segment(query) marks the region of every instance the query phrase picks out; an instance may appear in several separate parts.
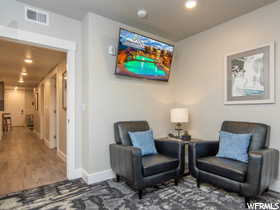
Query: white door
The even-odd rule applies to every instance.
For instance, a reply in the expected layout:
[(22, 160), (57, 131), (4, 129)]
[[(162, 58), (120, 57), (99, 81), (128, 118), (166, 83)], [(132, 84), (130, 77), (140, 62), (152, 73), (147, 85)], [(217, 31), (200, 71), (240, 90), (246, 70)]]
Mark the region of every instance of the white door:
[(12, 126), (24, 126), (25, 124), (25, 109), (24, 111), (25, 103), (25, 91), (23, 90), (6, 90), (5, 93), (5, 113), (11, 113), (12, 121)]

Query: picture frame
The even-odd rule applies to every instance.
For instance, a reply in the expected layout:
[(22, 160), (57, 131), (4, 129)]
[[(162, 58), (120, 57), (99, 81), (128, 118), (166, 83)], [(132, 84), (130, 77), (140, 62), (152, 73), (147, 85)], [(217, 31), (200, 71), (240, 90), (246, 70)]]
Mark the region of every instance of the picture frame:
[(67, 71), (65, 71), (62, 75), (62, 108), (66, 110), (67, 108)]
[(225, 86), (224, 88), (225, 92), (224, 105), (243, 104), (270, 104), (275, 103), (275, 43), (274, 41), (267, 44), (261, 45), (251, 49), (248, 49), (233, 53), (231, 53), (225, 56)]

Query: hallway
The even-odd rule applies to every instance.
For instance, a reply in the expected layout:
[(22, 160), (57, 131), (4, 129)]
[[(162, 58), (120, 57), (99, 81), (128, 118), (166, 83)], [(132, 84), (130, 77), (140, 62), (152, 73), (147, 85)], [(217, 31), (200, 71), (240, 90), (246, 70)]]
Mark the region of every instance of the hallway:
[(56, 150), (52, 150), (45, 146), (43, 141), (38, 139), (34, 133), (28, 129), (23, 127), (14, 127), (0, 142), (0, 195), (32, 188), (53, 183), (67, 179), (66, 178), (66, 165), (56, 154)]

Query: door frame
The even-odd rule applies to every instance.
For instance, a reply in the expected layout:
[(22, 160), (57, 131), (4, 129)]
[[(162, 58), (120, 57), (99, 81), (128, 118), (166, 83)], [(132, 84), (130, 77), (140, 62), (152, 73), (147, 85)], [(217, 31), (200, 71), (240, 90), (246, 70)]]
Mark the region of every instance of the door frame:
[(76, 156), (75, 151), (76, 146), (75, 145), (76, 125), (75, 121), (76, 113), (76, 101), (75, 97), (76, 83), (76, 53), (77, 45), (75, 42), (40, 34), (0, 25), (0, 38), (8, 39), (22, 43), (55, 50), (62, 51), (67, 53), (67, 62), (66, 60), (68, 75), (67, 105), (68, 103), (67, 110), (67, 158), (66, 162), (67, 168), (67, 179), (73, 179), (81, 177), (79, 168), (76, 168), (75, 165)]
[(40, 124), (40, 130), (39, 135), (40, 133), (40, 139), (44, 139), (45, 138), (45, 134), (44, 131), (45, 133), (44, 122), (44, 108), (42, 107), (44, 103), (44, 88), (45, 88), (43, 84), (39, 84), (38, 92), (39, 92), (38, 96), (39, 96), (38, 110), (39, 114), (40, 118), (39, 116)]
[[(49, 105), (49, 128), (49, 143), (50, 148), (57, 148), (58, 150), (57, 143), (58, 145), (57, 136), (57, 128), (59, 127), (57, 123), (58, 119), (57, 113), (54, 114), (54, 110), (57, 112), (57, 102), (58, 104), (57, 95), (57, 91), (56, 87), (57, 83), (57, 72), (55, 71), (54, 75), (51, 75), (49, 79), (50, 83), (50, 101), (51, 103)], [(57, 137), (54, 137), (55, 136)]]

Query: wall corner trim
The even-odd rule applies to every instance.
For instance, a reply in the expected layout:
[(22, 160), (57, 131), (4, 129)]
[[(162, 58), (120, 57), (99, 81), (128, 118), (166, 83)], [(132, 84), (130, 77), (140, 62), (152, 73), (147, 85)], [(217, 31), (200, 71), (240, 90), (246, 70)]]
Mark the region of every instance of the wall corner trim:
[(72, 180), (77, 179), (82, 177), (82, 169), (80, 168), (75, 169), (71, 170), (69, 174), (72, 176), (68, 177), (69, 180)]
[(114, 172), (110, 169), (103, 171), (89, 174), (85, 169), (81, 169), (81, 172), (83, 180), (88, 184), (92, 184), (104, 181), (110, 179), (114, 178), (115, 176)]

